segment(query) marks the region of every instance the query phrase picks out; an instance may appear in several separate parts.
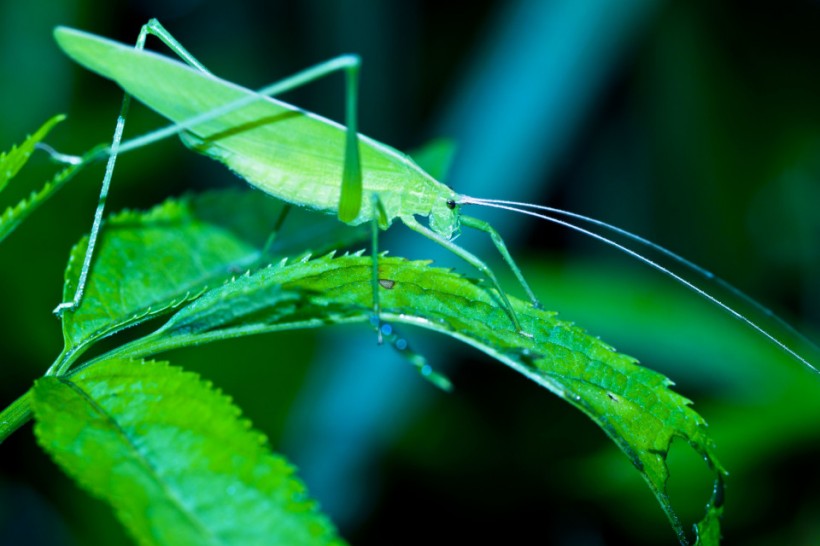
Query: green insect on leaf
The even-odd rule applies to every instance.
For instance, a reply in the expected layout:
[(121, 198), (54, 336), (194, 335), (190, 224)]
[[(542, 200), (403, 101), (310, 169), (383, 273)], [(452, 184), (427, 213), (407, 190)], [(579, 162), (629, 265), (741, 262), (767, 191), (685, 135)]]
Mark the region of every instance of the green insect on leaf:
[[(815, 346), (781, 321), (753, 300), (699, 266), (639, 236), (581, 214), (545, 206), (458, 194), (423, 170), (419, 163), (443, 176), (453, 151), (446, 144), (420, 152), (418, 161), (357, 132), (358, 56), (341, 56), (254, 91), (214, 76), (154, 19), (143, 27), (135, 48), (66, 27), (54, 31), (60, 47), (75, 61), (120, 85), (126, 92), (113, 143), (96, 157), (109, 160), (87, 249), (78, 249), (58, 314), (63, 313), (68, 353), (51, 371), (58, 375), (72, 368), (84, 348), (124, 326), (166, 313), (175, 313), (155, 332), (112, 351), (107, 357), (140, 359), (165, 350), (251, 334), (345, 323), (371, 323), (382, 337), (382, 320), (411, 324), (441, 332), (479, 348), (553, 392), (591, 417), (627, 455), (644, 477), (683, 544), (689, 541), (668, 497), (666, 456), (673, 440), (682, 438), (704, 458), (722, 492), (723, 471), (701, 417), (691, 410), (688, 400), (669, 390), (671, 382), (544, 311), (496, 229), (484, 220), (463, 215), (463, 207), (472, 205), (502, 209), (553, 222), (603, 242), (652, 267), (734, 316), (814, 371)], [(216, 285), (232, 258), (216, 257), (194, 284), (185, 271), (180, 282), (136, 281), (157, 299), (138, 303), (133, 296), (110, 316), (94, 315), (119, 283), (130, 282), (106, 247), (105, 235), (96, 266), (91, 265), (116, 156), (177, 134), (188, 148), (220, 162), (256, 188), (291, 205), (326, 214), (350, 225), (371, 224), (371, 255), (289, 259)], [(421, 263), (396, 260), (378, 252), (378, 233), (397, 220), (465, 260), (491, 282), (482, 284)], [(342, 125), (272, 97), (338, 71), (346, 75), (346, 126)], [(510, 298), (485, 261), (454, 241), (462, 227), (486, 232), (528, 296), (528, 304)], [(122, 142), (122, 130), (131, 96), (170, 120), (171, 126)], [(712, 500), (698, 529), (699, 543), (713, 544), (719, 541), (722, 504)], [(184, 63), (144, 50), (147, 35), (157, 35)], [(257, 245), (235, 252), (249, 261), (236, 260), (242, 270), (261, 263)], [(208, 254), (210, 247), (232, 248), (212, 241), (189, 252)], [(153, 253), (163, 257), (163, 248), (152, 246), (140, 262)], [(202, 228), (186, 220), (194, 240)], [(158, 230), (152, 240), (158, 244), (164, 236)], [(729, 296), (714, 296), (715, 287)], [(87, 277), (90, 289), (82, 300)]]
[[(463, 205), (474, 205), (503, 209), (553, 222), (603, 242), (660, 271), (743, 322), (815, 372), (820, 373), (812, 361), (820, 356), (820, 348), (742, 292), (678, 255), (625, 230), (576, 213), (538, 205), (460, 195), (426, 173), (406, 155), (357, 133), (357, 84), (360, 60), (351, 54), (335, 58), (254, 92), (212, 75), (154, 19), (144, 26), (135, 48), (79, 31), (62, 27), (55, 30), (55, 38), (66, 53), (85, 67), (117, 82), (127, 93), (110, 152), (109, 163), (79, 282), (72, 299), (61, 304), (54, 312), (74, 311), (80, 303), (116, 155), (177, 134), (191, 148), (221, 162), (253, 186), (294, 205), (337, 216), (349, 225), (369, 222), (373, 225), (372, 252), (377, 255), (378, 228), (386, 229), (396, 219), (455, 254), (485, 275), (502, 301), (512, 324), (523, 335), (528, 335), (492, 269), (482, 259), (452, 241), (462, 226), (486, 232), (535, 307), (541, 305), (499, 234), (488, 222), (461, 214)], [(346, 72), (346, 128), (324, 118), (270, 97), (316, 80), (337, 71)], [(173, 122), (171, 126), (121, 144), (121, 131), (131, 95)], [(152, 33), (166, 43), (187, 65), (145, 50), (145, 38)], [(371, 281), (373, 313), (379, 319), (378, 280), (375, 272)], [(727, 291), (726, 301), (710, 293), (709, 286)], [(656, 252), (673, 265), (666, 265), (649, 257)], [(417, 218), (427, 218), (426, 226)], [(750, 308), (748, 313), (736, 310)]]
[[(520, 330), (518, 319), (494, 273), (476, 256), (451, 242), (461, 224), (477, 226), (460, 217), (456, 193), (421, 170), (408, 156), (356, 132), (356, 100), (359, 57), (344, 55), (303, 71), (256, 92), (213, 76), (154, 20), (144, 27), (135, 48), (76, 30), (60, 27), (55, 30), (55, 38), (68, 55), (88, 68), (116, 81), (127, 92), (110, 151), (109, 163), (79, 283), (72, 298), (54, 310), (59, 315), (80, 305), (116, 155), (178, 133), (189, 148), (221, 162), (255, 187), (286, 202), (335, 216), (352, 225), (368, 222), (385, 230), (396, 217), (411, 229), (440, 244), (486, 274), (504, 303), (511, 322)], [(347, 128), (270, 97), (343, 69), (347, 76)], [(128, 142), (120, 143), (125, 116), (131, 95), (172, 121), (174, 125)], [(189, 65), (142, 49), (148, 33), (156, 34)], [(535, 305), (539, 305), (498, 234), (492, 231), (494, 243), (515, 273)], [(372, 281), (374, 314), (378, 315), (376, 280)], [(415, 216), (428, 217), (429, 227), (422, 225)], [(373, 247), (375, 256), (377, 234), (374, 226)]]

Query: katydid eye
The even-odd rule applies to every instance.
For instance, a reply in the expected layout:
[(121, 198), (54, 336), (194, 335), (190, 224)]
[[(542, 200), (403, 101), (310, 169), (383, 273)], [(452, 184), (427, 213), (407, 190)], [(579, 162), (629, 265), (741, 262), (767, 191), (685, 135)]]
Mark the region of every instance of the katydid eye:
[(456, 208), (456, 202), (453, 200), (449, 200), (446, 202), (446, 206), (451, 210)]

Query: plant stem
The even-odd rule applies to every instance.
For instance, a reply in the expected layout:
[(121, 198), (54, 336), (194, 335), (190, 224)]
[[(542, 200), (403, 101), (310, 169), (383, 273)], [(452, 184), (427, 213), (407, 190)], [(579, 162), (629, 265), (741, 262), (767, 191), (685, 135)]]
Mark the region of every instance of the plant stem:
[(9, 436), (19, 428), (30, 420), (32, 416), (31, 403), (31, 390), (29, 390), (0, 413), (0, 445)]

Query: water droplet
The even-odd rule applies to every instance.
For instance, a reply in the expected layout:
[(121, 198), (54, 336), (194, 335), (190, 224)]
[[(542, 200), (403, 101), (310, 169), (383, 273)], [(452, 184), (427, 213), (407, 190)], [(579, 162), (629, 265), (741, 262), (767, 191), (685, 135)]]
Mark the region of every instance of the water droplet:
[(408, 345), (407, 341), (403, 338), (400, 338), (396, 340), (395, 345), (396, 349), (400, 351), (403, 351), (407, 349)]
[(389, 324), (386, 323), (381, 325), (381, 330), (382, 334), (386, 336), (390, 336), (393, 332), (393, 327)]

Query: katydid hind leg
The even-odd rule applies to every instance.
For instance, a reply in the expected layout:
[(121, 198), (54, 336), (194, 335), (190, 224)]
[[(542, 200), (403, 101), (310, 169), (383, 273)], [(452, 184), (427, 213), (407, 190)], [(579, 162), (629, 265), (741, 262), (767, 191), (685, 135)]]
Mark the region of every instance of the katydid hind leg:
[[(109, 148), (108, 159), (99, 197), (77, 285), (71, 301), (61, 303), (52, 311), (59, 317), (66, 311), (74, 311), (81, 303), (87, 282), (102, 222), (106, 202), (110, 189), (111, 182), (122, 139), (124, 127), (131, 101), (131, 97), (128, 93), (124, 93), (121, 109), (116, 124), (113, 138)], [(148, 34), (157, 37), (188, 64), (207, 73), (207, 69), (190, 54), (155, 18), (142, 27), (134, 48), (143, 51)]]
[[(62, 302), (54, 309), (53, 313), (59, 317), (66, 311), (74, 311), (80, 305), (85, 289), (95, 248), (97, 242), (115, 165), (130, 104), (131, 98), (128, 93), (124, 93), (121, 109), (116, 122), (114, 134), (109, 150), (108, 159), (89, 237), (77, 285), (71, 301), (67, 302)], [(144, 24), (134, 47), (139, 50), (143, 50), (148, 31)]]
[(52, 311), (57, 317), (61, 317), (64, 312), (76, 310), (80, 305), (87, 281), (95, 248), (102, 222), (103, 215), (115, 164), (130, 103), (130, 96), (125, 93), (121, 108), (116, 124), (109, 155), (94, 217), (77, 285), (72, 299), (67, 302), (62, 302)]
[[(280, 94), (313, 82), (339, 70), (345, 70), (345, 114), (346, 132), (343, 169), (338, 214), (339, 219), (344, 222), (350, 222), (358, 216), (362, 205), (362, 177), (358, 136), (358, 82), (361, 59), (356, 55), (343, 55), (298, 73), (291, 77), (273, 84), (257, 92), (259, 95), (272, 96)], [(206, 73), (211, 73), (173, 37), (156, 19), (152, 19), (148, 24), (143, 27), (143, 31), (155, 35), (182, 59), (188, 64)]]
[[(358, 77), (361, 61), (357, 55), (345, 54), (315, 65), (283, 79), (277, 81), (256, 91), (256, 97), (243, 98), (231, 103), (133, 139), (121, 144), (121, 152), (130, 151), (181, 133), (197, 125), (222, 116), (245, 106), (261, 97), (273, 97), (303, 86), (340, 71), (344, 71), (346, 80), (345, 103), (346, 128), (345, 147), (343, 151), (343, 169), (338, 214), (340, 221), (349, 222), (355, 219), (361, 210), (363, 196), (362, 179), (358, 133)], [(161, 40), (188, 64), (206, 73), (211, 73), (198, 61), (166, 30), (155, 19), (144, 27), (145, 32), (156, 35)]]
[[(344, 156), (345, 164), (340, 202), (340, 206), (346, 202), (356, 202), (356, 207), (347, 206), (348, 214), (355, 218), (361, 207), (361, 171), (358, 145), (357, 122), (357, 80), (360, 58), (354, 55), (342, 55), (311, 67), (259, 90), (257, 95), (269, 97), (289, 91), (340, 70), (345, 70), (348, 82), (347, 117), (348, 128)], [(80, 305), (85, 290), (98, 237), (115, 164), (119, 153), (136, 149), (180, 133), (195, 125), (226, 114), (248, 104), (243, 100), (199, 115), (190, 120), (179, 122), (122, 143), (122, 135), (131, 99), (130, 94), (124, 93), (123, 101), (111, 145), (107, 151), (108, 159), (92, 227), (77, 286), (71, 301), (61, 303), (53, 311), (59, 317), (66, 311), (74, 311)], [(135, 48), (141, 51), (149, 34), (156, 36), (189, 65), (204, 72), (210, 72), (174, 38), (155, 18), (141, 28)]]
[(201, 63), (175, 38), (164, 27), (157, 19), (152, 18), (149, 22), (143, 25), (140, 36), (144, 41), (143, 35), (151, 34), (161, 40), (164, 44), (187, 64), (203, 72), (210, 74), (211, 72)]

